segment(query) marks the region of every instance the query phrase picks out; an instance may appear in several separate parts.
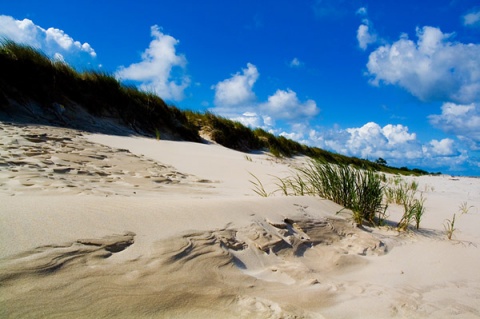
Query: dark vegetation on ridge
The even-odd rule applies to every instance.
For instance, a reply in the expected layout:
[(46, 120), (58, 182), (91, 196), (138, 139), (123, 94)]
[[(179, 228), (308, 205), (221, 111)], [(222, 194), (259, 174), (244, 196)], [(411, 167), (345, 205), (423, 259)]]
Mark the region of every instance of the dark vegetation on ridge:
[[(98, 71), (78, 72), (64, 62), (53, 61), (36, 49), (4, 39), (0, 44), (0, 112), (11, 114), (22, 108), (28, 109), (28, 105), (36, 105), (44, 111), (58, 114), (66, 110), (73, 112), (81, 109), (96, 117), (113, 119), (143, 135), (152, 136), (167, 136), (188, 141), (201, 142), (200, 132), (207, 134), (216, 142), (226, 147), (242, 151), (268, 150), (277, 157), (300, 155), (306, 155), (324, 162), (349, 165), (357, 167), (394, 173), (412, 174), (427, 174), (427, 172), (418, 169), (410, 170), (406, 168), (397, 169), (382, 163), (346, 156), (307, 146), (281, 136), (276, 136), (261, 129), (250, 129), (242, 124), (213, 114), (179, 110), (177, 107), (167, 105), (162, 99), (155, 94), (141, 91), (135, 87), (121, 84), (114, 76)], [(60, 125), (69, 126), (68, 121), (60, 121)]]

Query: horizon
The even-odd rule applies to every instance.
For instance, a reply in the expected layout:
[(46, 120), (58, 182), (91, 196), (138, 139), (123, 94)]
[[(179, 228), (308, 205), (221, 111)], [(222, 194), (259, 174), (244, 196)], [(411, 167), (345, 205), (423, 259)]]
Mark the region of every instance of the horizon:
[(0, 4), (0, 36), (40, 49), (51, 58), (64, 61), (78, 70), (100, 70), (114, 75), (126, 84), (134, 84), (143, 90), (154, 92), (167, 102), (180, 108), (212, 113), (304, 143), (341, 154), (370, 160), (385, 159), (389, 166), (418, 168), (431, 172), (480, 177), (480, 8), (465, 1), (394, 2), (313, 0), (297, 3), (290, 1), (243, 2), (239, 4), (228, 4), (215, 0), (199, 3), (192, 1), (171, 1), (162, 4), (140, 1), (134, 3), (119, 1), (114, 5), (102, 2), (73, 2), (66, 7), (56, 0), (47, 2), (21, 1)]

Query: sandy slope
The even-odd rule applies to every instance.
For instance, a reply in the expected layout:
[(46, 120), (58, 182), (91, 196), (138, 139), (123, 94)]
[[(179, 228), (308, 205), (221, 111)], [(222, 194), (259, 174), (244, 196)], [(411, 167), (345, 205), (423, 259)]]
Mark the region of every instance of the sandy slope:
[[(0, 124), (0, 317), (17, 318), (91, 318), (95, 317), (132, 318), (474, 318), (480, 317), (480, 247), (480, 180), (471, 178), (452, 179), (446, 176), (417, 178), (426, 199), (427, 211), (420, 231), (401, 233), (386, 229), (360, 229), (353, 226), (347, 213), (336, 214), (342, 207), (320, 198), (273, 196), (263, 199), (252, 192), (251, 173), (260, 178), (269, 192), (275, 189), (275, 176), (287, 176), (294, 166), (303, 164), (304, 158), (280, 161), (265, 154), (245, 154), (214, 145), (152, 140), (143, 138), (85, 134), (81, 132), (53, 127)], [(455, 213), (463, 201), (473, 206), (468, 214), (457, 217), (457, 230), (453, 241), (446, 240), (442, 224)], [(402, 208), (391, 206), (389, 220), (398, 221)]]

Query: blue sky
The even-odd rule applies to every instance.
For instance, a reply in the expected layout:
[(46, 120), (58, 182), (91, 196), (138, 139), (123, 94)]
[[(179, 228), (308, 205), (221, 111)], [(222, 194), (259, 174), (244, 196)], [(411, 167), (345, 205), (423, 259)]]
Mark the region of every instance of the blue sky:
[(252, 1), (187, 0), (164, 1), (68, 1), (35, 1), (17, 0), (0, 2), (0, 35), (39, 48), (52, 58), (63, 60), (79, 70), (99, 69), (115, 75), (121, 80), (157, 94), (179, 108), (213, 112), (299, 141), (343, 154), (373, 160), (382, 157), (391, 165), (414, 167), (458, 175), (480, 175), (480, 4), (468, 0), (434, 1), (356, 0)]

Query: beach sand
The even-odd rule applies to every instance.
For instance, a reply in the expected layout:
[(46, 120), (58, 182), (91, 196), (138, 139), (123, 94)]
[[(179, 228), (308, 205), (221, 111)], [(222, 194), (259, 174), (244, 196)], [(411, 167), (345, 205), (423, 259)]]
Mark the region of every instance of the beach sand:
[[(150, 139), (143, 137), (95, 134), (59, 127), (0, 122), (0, 317), (5, 318), (480, 318), (480, 178), (440, 176), (404, 177), (407, 181), (416, 180), (425, 199), (426, 211), (419, 231), (398, 232), (393, 227), (359, 228), (351, 221), (351, 214), (338, 205), (317, 197), (284, 196), (277, 192), (268, 197), (260, 197), (253, 190), (254, 175), (262, 182), (267, 192), (274, 192), (278, 177), (290, 176), (296, 167), (306, 164), (307, 158), (277, 159), (266, 153), (245, 154), (211, 143), (204, 144)], [(453, 240), (447, 240), (443, 224), (455, 214), (457, 218)], [(402, 207), (390, 205), (387, 219), (394, 225), (401, 217)], [(472, 206), (467, 214), (459, 214), (459, 205)]]

